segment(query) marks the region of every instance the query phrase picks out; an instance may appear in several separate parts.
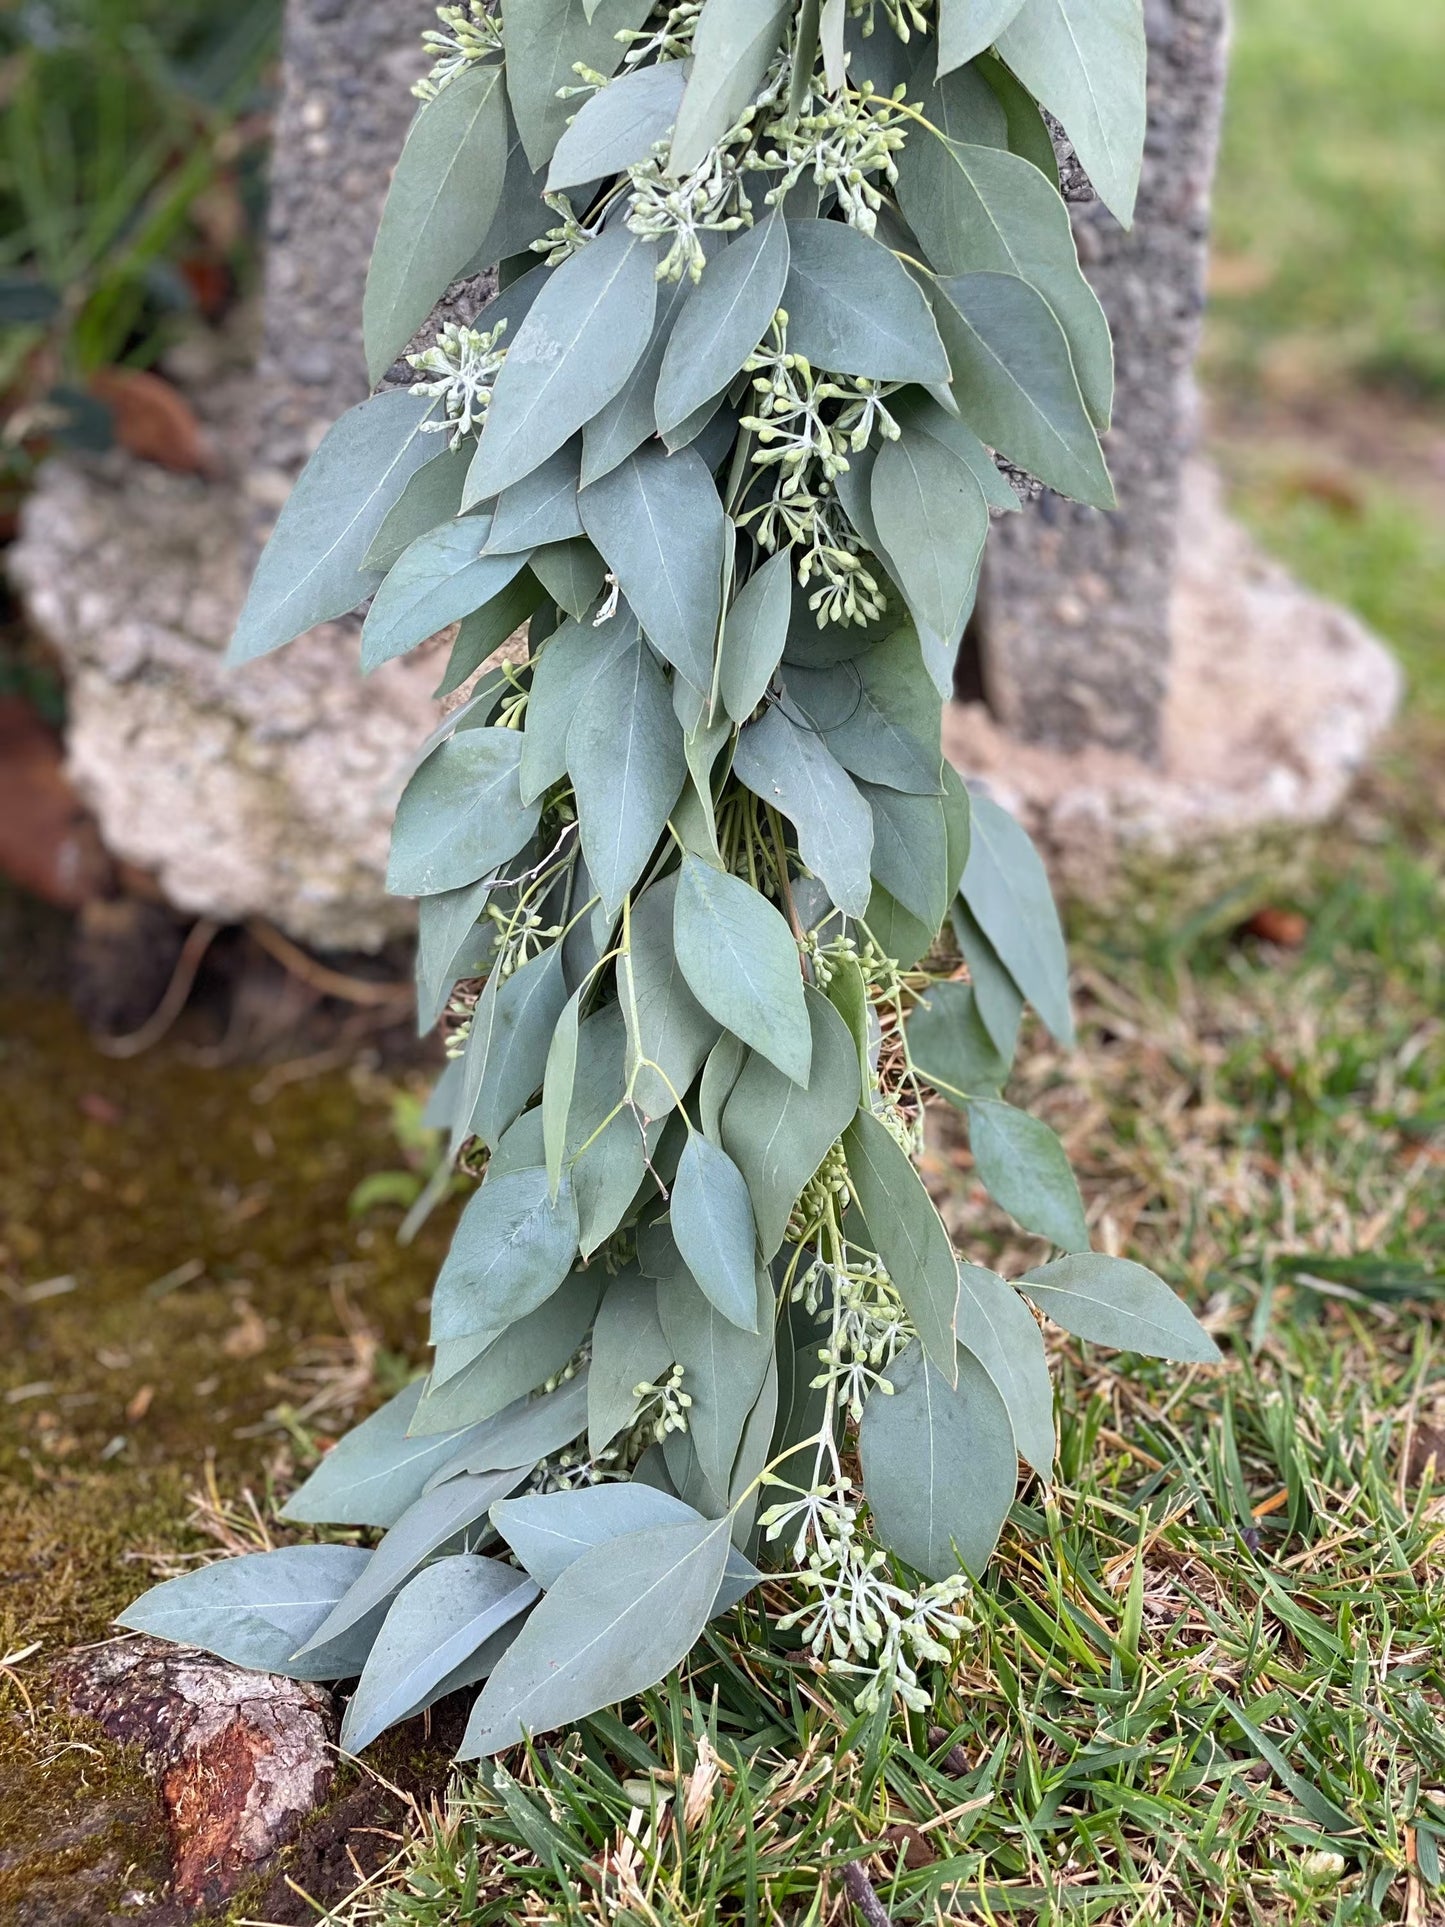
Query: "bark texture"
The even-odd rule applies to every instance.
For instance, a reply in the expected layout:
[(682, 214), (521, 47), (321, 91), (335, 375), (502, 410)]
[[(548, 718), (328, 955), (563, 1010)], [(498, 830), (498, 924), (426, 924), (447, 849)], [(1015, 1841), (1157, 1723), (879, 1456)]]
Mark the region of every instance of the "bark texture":
[(983, 686), (990, 707), (1007, 730), (1024, 740), (1071, 750), (1093, 742), (1152, 762), (1159, 756), (1170, 667), (1169, 612), (1177, 558), (1181, 476), (1195, 433), (1197, 410), (1192, 372), (1204, 299), (1210, 199), (1226, 67), (1226, 0), (1144, 0), (1149, 42), (1149, 122), (1136, 221), (1127, 234), (1091, 192), (1066, 147), (1063, 174), (1081, 260), (1110, 320), (1115, 343), (1117, 399), (1105, 450), (1118, 497), (1118, 511), (1108, 515), (1044, 491), (1017, 517), (1003, 518), (992, 530), (979, 609)]
[(111, 1740), (141, 1746), (156, 1780), (171, 1840), (174, 1895), (191, 1906), (215, 1908), (231, 1896), (270, 1856), (293, 1839), (307, 1815), (325, 1798), (334, 1776), (335, 1723), (329, 1694), (315, 1686), (249, 1672), (192, 1649), (143, 1638), (119, 1640), (72, 1654), (56, 1668), (55, 1687), (72, 1710), (95, 1719)]

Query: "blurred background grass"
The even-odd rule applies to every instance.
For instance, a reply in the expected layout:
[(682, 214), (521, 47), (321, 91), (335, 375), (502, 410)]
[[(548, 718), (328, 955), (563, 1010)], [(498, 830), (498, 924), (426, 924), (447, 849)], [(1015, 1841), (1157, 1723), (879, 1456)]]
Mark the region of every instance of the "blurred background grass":
[(1312, 586), (1356, 608), (1403, 656), (1419, 708), (1445, 714), (1445, 194), (1445, 8), (1406, 0), (1237, 0), (1231, 72), (1214, 218), (1214, 252), (1203, 368), (1217, 449), (1232, 482), (1235, 506), (1266, 544)]

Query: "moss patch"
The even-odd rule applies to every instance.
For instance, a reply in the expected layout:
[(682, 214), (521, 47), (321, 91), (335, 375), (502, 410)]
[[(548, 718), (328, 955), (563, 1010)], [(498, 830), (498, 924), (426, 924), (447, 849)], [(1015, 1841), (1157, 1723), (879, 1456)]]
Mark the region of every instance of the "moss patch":
[(125, 1911), (127, 1894), (153, 1894), (166, 1876), (161, 1818), (135, 1760), (47, 1706), (45, 1667), (61, 1649), (105, 1637), (113, 1615), (152, 1579), (150, 1556), (215, 1548), (190, 1522), (191, 1496), (213, 1473), (220, 1492), (265, 1491), (420, 1359), (425, 1327), (421, 1309), (449, 1229), (441, 1212), (414, 1247), (396, 1246), (394, 1221), (351, 1217), (347, 1200), (364, 1175), (399, 1161), (388, 1118), (394, 1087), (361, 1070), (284, 1081), (253, 1066), (209, 1068), (170, 1048), (126, 1063), (103, 1059), (62, 1003), (15, 999), (0, 1010), (0, 1504), (0, 1659), (35, 1648), (0, 1674), (0, 1919), (97, 1922)]

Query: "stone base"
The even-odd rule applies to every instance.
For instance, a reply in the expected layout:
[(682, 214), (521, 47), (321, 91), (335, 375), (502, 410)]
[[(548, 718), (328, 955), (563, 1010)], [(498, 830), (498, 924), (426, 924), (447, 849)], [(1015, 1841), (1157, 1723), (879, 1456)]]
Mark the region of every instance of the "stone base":
[(957, 705), (945, 714), (945, 750), (953, 764), (1018, 814), (1041, 844), (1057, 883), (1073, 895), (1096, 896), (1106, 892), (1130, 850), (1165, 855), (1271, 825), (1317, 823), (1333, 811), (1400, 702), (1404, 678), (1389, 650), (1348, 612), (1307, 592), (1225, 513), (1218, 476), (1197, 461), (1186, 470), (1171, 621), (1173, 657), (1158, 766), (1097, 746), (1070, 753), (1022, 743), (1007, 734), (982, 704)]
[(53, 461), (29, 499), (9, 566), (32, 620), (59, 655), (68, 683), (68, 768), (112, 855), (152, 875), (166, 899), (182, 911), (230, 922), (263, 915), (301, 942), (322, 950), (376, 950), (412, 925), (411, 905), (386, 896), (383, 880), (395, 804), (418, 750), (440, 713), (431, 694), (442, 669), (435, 644), (360, 679), (355, 621), (326, 625), (274, 655), (235, 671), (223, 659), (251, 565), (247, 536), (256, 506), (236, 483), (177, 476), (117, 451), (82, 465)]

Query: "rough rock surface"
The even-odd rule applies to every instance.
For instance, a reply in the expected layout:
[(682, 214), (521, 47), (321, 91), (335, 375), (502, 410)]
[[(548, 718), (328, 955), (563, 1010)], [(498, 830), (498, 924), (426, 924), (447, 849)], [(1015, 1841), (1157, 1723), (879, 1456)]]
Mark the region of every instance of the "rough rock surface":
[(1116, 391), (1113, 425), (1104, 445), (1120, 506), (1109, 515), (1043, 491), (1020, 515), (1004, 518), (992, 531), (979, 610), (982, 681), (991, 708), (1017, 737), (1071, 751), (1095, 743), (1152, 761), (1160, 752), (1169, 679), (1170, 604), (1178, 549), (1181, 476), (1198, 428), (1193, 368), (1203, 307), (1211, 188), (1226, 66), (1226, 0), (1144, 0), (1149, 40), (1149, 119), (1140, 191), (1133, 226), (1127, 234), (1079, 178), (1071, 148), (1061, 152), (1062, 173), (1081, 262), (1107, 313), (1115, 341)]
[(954, 706), (945, 717), (945, 749), (955, 765), (1019, 814), (1042, 844), (1056, 879), (1077, 896), (1106, 893), (1129, 849), (1168, 853), (1271, 824), (1317, 822), (1331, 813), (1400, 701), (1403, 677), (1392, 654), (1348, 612), (1307, 592), (1226, 515), (1218, 476), (1196, 462), (1185, 470), (1180, 515), (1180, 558), (1171, 605), (1172, 666), (1157, 763), (1095, 743), (1070, 752), (1018, 741), (980, 704)]
[(235, 671), (222, 658), (243, 595), (248, 553), (245, 506), (235, 486), (170, 474), (117, 452), (85, 465), (54, 464), (24, 509), (24, 539), (12, 554), (11, 569), (31, 616), (63, 658), (68, 686), (70, 772), (114, 855), (154, 875), (168, 900), (182, 910), (237, 921), (262, 913), (299, 940), (324, 950), (374, 950), (410, 925), (411, 905), (386, 897), (382, 882), (395, 802), (438, 710), (430, 695), (440, 673), (436, 649), (424, 649), (362, 681), (357, 674), (355, 623), (327, 624), (280, 653)]
[(327, 1794), (334, 1774), (335, 1723), (329, 1695), (315, 1686), (248, 1672), (194, 1650), (139, 1637), (114, 1641), (70, 1655), (56, 1670), (55, 1687), (73, 1711), (95, 1718), (111, 1740), (141, 1745), (157, 1781), (171, 1840), (175, 1897), (195, 1906), (215, 1907), (237, 1891), (267, 1858), (294, 1837), (304, 1819)]

